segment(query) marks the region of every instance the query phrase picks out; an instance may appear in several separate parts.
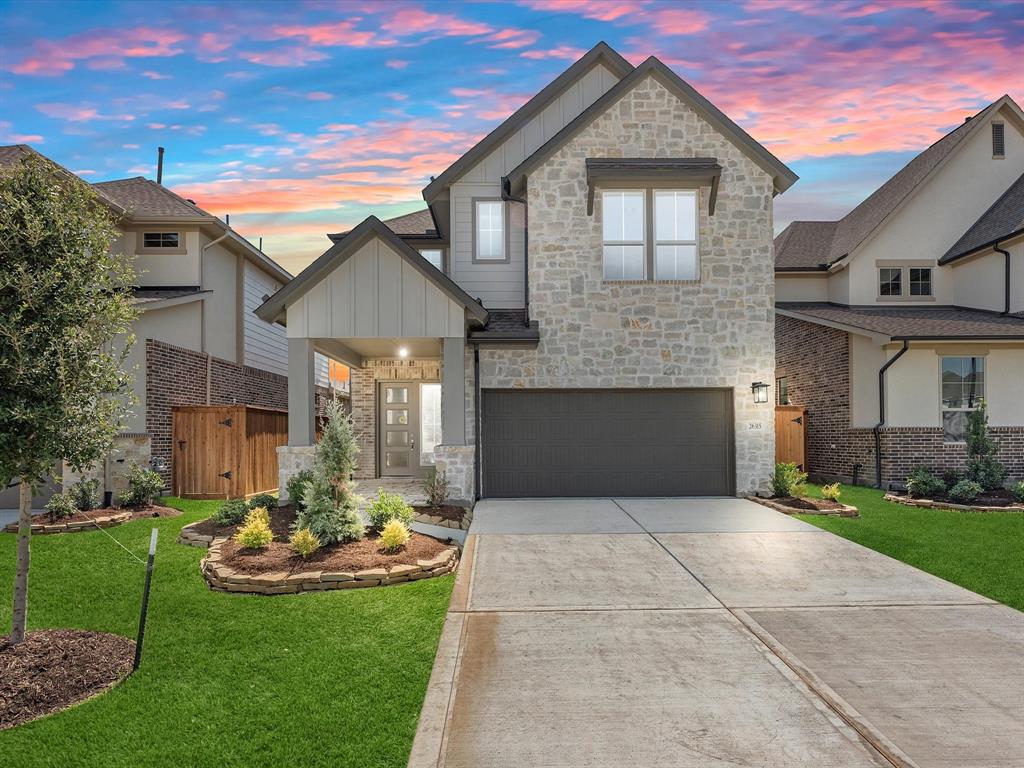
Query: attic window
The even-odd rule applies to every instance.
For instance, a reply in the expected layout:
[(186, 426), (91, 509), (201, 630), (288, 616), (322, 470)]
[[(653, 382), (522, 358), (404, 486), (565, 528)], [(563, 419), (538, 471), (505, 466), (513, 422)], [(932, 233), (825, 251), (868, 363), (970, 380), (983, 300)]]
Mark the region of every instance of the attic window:
[(179, 233), (175, 232), (145, 232), (143, 236), (143, 246), (146, 248), (179, 248)]
[(992, 123), (991, 127), (992, 131), (992, 151), (993, 157), (1005, 157), (1005, 127), (1003, 123)]

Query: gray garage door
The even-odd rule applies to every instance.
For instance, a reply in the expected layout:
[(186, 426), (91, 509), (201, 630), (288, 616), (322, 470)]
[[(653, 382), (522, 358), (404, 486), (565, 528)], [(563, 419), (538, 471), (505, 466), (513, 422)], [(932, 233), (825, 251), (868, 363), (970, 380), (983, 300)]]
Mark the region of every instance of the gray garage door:
[(482, 496), (489, 497), (639, 496), (730, 495), (734, 494), (732, 390), (714, 389), (589, 389), (585, 390), (482, 390)]

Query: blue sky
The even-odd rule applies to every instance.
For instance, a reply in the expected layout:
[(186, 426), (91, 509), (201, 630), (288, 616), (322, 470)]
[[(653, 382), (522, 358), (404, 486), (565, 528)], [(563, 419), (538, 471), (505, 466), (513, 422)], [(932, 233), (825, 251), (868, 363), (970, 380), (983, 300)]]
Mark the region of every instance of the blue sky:
[(0, 1), (0, 143), (27, 143), (92, 181), (153, 174), (157, 145), (167, 147), (165, 183), (216, 215), (231, 214), (232, 224), (295, 272), (327, 248), (324, 232), (344, 230), (372, 212), (384, 218), (423, 207), (419, 192), (430, 175), (438, 173), (598, 40), (605, 40), (635, 64), (654, 53), (798, 172), (802, 180), (776, 202), (777, 226), (795, 218), (832, 218), (842, 215), (923, 147), (1003, 93), (1024, 97), (1024, 4), (1018, 0), (963, 2), (928, 0), (820, 3), (807, 0), (667, 3), (650, 0), (522, 0), (518, 2), (292, 2), (284, 3), (14, 2)]

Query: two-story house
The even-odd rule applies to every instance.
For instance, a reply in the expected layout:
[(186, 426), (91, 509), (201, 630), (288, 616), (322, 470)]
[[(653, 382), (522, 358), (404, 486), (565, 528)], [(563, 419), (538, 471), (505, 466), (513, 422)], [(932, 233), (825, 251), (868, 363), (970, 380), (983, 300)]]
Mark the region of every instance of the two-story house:
[[(138, 315), (131, 328), (136, 338), (126, 363), (135, 373), (132, 386), (134, 401), (110, 459), (93, 472), (117, 491), (129, 462), (152, 463), (169, 481), (172, 461), (172, 406), (234, 403), (283, 408), (287, 406), (287, 344), (283, 328), (257, 318), (253, 310), (292, 278), (289, 273), (221, 220), (154, 181), (137, 177), (92, 184), (99, 198), (114, 214), (121, 234), (111, 249), (132, 256), (137, 283), (133, 293)], [(25, 145), (0, 146), (0, 167), (14, 165), (31, 156), (62, 167)], [(16, 488), (0, 492), (0, 508), (16, 507)], [(318, 385), (327, 386), (327, 359), (318, 359)], [(56, 486), (52, 481), (34, 503), (43, 503)], [(76, 478), (69, 470), (56, 472), (66, 482)], [(64, 168), (69, 178), (78, 178)]]
[(383, 222), (372, 216), (335, 241), (328, 251), (256, 311), (261, 318), (287, 325), (289, 369), (289, 446), (280, 448), (282, 478), (310, 463), (313, 447), (313, 359), (319, 350), (351, 365), (352, 413), (363, 443), (357, 477), (420, 476), (430, 467), (446, 470), (457, 496), (731, 495), (765, 489), (774, 464), (773, 408), (766, 389), (774, 371), (772, 202), (797, 179), (793, 172), (655, 57), (634, 67), (603, 42), (592, 49), (425, 187), (426, 210)]
[(1000, 443), (1000, 457), (1014, 478), (1024, 477), (1024, 113), (1009, 96), (1003, 96), (929, 147), (839, 221), (794, 221), (775, 239), (777, 400), (807, 408), (807, 469), (818, 476), (899, 485), (916, 465), (940, 471), (964, 466), (966, 415), (985, 399), (992, 429)]

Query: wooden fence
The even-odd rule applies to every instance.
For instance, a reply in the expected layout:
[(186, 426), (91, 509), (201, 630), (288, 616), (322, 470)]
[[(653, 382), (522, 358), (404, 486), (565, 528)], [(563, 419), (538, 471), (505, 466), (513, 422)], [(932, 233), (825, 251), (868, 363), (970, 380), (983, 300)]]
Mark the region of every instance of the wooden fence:
[(278, 484), (278, 466), (276, 448), (287, 443), (287, 411), (240, 405), (218, 405), (214, 406), (177, 406), (172, 409), (172, 489), (176, 496), (201, 499), (246, 497), (257, 493), (277, 490)]
[(803, 471), (807, 471), (806, 430), (807, 412), (802, 406), (778, 405), (775, 412), (776, 463), (794, 463)]

